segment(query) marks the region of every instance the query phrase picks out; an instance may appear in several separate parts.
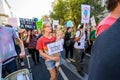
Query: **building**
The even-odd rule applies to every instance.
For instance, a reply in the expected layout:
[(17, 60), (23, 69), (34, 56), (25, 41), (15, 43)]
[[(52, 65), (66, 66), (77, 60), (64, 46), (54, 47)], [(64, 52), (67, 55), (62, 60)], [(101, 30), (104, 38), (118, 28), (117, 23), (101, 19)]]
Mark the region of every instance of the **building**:
[(7, 1), (8, 0), (0, 0), (0, 21), (3, 23), (7, 23), (7, 19), (13, 16), (12, 15), (11, 7)]

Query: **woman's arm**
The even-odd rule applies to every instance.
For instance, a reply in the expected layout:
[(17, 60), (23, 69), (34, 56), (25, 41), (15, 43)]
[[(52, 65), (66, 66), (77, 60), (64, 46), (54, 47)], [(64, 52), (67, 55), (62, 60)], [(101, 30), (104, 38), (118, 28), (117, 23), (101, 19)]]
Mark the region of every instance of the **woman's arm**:
[(56, 57), (50, 56), (43, 52), (43, 50), (39, 50), (40, 55), (45, 59), (54, 60), (55, 61), (59, 61), (59, 57)]

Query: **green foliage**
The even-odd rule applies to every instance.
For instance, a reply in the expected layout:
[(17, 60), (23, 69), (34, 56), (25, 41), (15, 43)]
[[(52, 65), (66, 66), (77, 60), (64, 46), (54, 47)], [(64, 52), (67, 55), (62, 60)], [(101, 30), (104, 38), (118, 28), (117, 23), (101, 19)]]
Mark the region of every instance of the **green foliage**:
[(63, 25), (65, 21), (71, 20), (74, 22), (75, 28), (79, 23), (80, 25), (81, 19), (81, 4), (87, 4), (91, 6), (91, 16), (93, 16), (93, 14), (98, 22), (100, 20), (96, 17), (99, 15), (103, 12), (104, 8), (94, 0), (57, 0), (57, 2), (54, 6), (53, 8), (53, 12), (51, 12), (50, 16), (52, 19), (56, 19), (61, 20), (62, 18), (63, 22), (61, 25)]

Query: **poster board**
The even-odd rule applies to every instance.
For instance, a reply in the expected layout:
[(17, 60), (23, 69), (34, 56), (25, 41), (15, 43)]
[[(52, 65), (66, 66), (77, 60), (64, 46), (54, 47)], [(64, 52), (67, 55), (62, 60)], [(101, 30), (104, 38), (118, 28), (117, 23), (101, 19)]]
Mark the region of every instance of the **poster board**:
[(36, 29), (36, 24), (34, 20), (32, 19), (23, 18), (19, 18), (20, 24), (20, 28), (23, 29), (31, 30)]
[(81, 17), (81, 23), (89, 23), (90, 17), (90, 5), (81, 5), (82, 14), (81, 15), (82, 19)]
[(59, 53), (57, 52), (63, 51), (63, 43), (62, 45), (61, 41), (58, 41), (47, 45), (48, 49), (48, 51), (49, 55), (53, 55), (55, 53)]
[(8, 24), (14, 27), (18, 27), (18, 23), (17, 18), (9, 18), (8, 20)]
[(56, 30), (58, 29), (59, 21), (60, 20), (53, 20), (53, 29)]

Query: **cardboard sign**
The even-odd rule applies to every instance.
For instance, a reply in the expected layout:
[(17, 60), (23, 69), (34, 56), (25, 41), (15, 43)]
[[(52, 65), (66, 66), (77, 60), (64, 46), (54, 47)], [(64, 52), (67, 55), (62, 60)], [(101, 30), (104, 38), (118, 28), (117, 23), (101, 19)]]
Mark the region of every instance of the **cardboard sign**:
[(82, 16), (81, 20), (82, 18), (81, 23), (89, 23), (90, 17), (90, 5), (81, 5), (82, 15)]
[(55, 53), (59, 53), (57, 52), (63, 51), (63, 43), (62, 45), (61, 41), (58, 41), (47, 45), (48, 49), (48, 53), (49, 55), (53, 55)]

